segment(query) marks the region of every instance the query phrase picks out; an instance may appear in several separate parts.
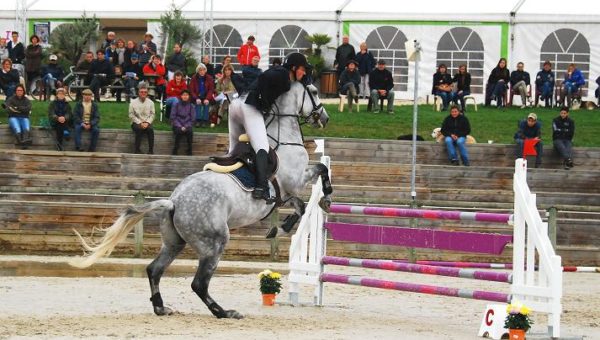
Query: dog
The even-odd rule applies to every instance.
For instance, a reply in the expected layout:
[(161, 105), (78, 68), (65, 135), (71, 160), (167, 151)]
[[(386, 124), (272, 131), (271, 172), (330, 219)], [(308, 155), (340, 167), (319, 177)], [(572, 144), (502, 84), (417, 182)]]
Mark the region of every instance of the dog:
[[(433, 138), (439, 143), (443, 143), (444, 139), (444, 137), (441, 132), (441, 128), (438, 127), (433, 130), (431, 134), (432, 138)], [(470, 135), (467, 135), (466, 139), (466, 143), (469, 144), (475, 144), (477, 143), (475, 138)]]

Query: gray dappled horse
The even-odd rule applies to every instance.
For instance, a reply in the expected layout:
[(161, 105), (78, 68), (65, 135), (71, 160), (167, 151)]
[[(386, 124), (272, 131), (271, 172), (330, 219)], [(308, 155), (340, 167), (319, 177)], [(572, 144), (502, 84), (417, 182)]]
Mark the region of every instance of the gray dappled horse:
[[(208, 293), (209, 283), (229, 239), (229, 230), (258, 222), (272, 211), (274, 204), (267, 204), (265, 200), (253, 199), (250, 192), (244, 191), (229, 175), (208, 171), (193, 173), (181, 181), (169, 198), (129, 207), (119, 217), (106, 231), (102, 241), (97, 246), (90, 246), (78, 235), (84, 247), (89, 253), (72, 261), (71, 265), (82, 268), (90, 266), (103, 256), (109, 255), (116, 245), (125, 239), (136, 223), (142, 220), (146, 213), (159, 209), (163, 210), (160, 225), (162, 245), (159, 255), (147, 268), (151, 291), (151, 300), (156, 315), (172, 314), (172, 309), (164, 306), (159, 289), (159, 282), (165, 270), (188, 243), (199, 257), (198, 268), (191, 287), (217, 318), (243, 318), (236, 310), (224, 310)], [(304, 86), (298, 82), (293, 82), (290, 90), (277, 99), (271, 112), (266, 116), (267, 130), (272, 148), (276, 148), (279, 159), (279, 166), (276, 176), (280, 188), (282, 200), (290, 202), (296, 209), (296, 216), (303, 214), (304, 203), (297, 198), (307, 183), (312, 182), (320, 175), (327, 179), (328, 189), (324, 203), (327, 207), (331, 190), (327, 175), (328, 170), (322, 163), (308, 168), (309, 157), (304, 147), (300, 123), (301, 119), (316, 126), (323, 126), (327, 123), (328, 115), (320, 103), (314, 85)], [(245, 105), (243, 96), (231, 102), (232, 107)]]

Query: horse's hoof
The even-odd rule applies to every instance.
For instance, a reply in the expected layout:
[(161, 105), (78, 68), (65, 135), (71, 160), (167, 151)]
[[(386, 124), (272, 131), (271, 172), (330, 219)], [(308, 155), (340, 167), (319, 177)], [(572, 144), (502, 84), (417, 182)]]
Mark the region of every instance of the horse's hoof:
[(244, 317), (242, 314), (234, 310), (229, 310), (225, 311), (226, 316), (224, 317), (228, 318), (239, 319), (243, 319)]
[(319, 201), (319, 207), (327, 213), (329, 213), (330, 212), (331, 200), (329, 197), (322, 197)]
[(278, 232), (278, 227), (274, 226), (270, 228), (266, 235), (266, 238), (269, 239), (275, 238)]
[(170, 315), (174, 314), (173, 313), (173, 311), (171, 308), (167, 307), (156, 307), (155, 305), (154, 310), (155, 314), (159, 316)]

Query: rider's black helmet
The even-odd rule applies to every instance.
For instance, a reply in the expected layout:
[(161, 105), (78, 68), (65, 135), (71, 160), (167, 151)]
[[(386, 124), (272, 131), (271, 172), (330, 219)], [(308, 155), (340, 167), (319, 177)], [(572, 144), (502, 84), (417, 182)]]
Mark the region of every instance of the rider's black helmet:
[(291, 70), (294, 66), (296, 67), (303, 66), (308, 69), (312, 69), (312, 67), (308, 62), (306, 58), (303, 54), (296, 52), (295, 52), (286, 56), (285, 61), (283, 65), (286, 69)]

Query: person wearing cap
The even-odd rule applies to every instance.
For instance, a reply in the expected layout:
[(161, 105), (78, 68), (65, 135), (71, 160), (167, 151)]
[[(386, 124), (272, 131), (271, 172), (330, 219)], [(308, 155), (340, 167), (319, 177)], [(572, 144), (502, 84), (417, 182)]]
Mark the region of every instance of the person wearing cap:
[(251, 65), (254, 57), (256, 56), (260, 58), (260, 54), (257, 46), (255, 44), (254, 46), (255, 38), (252, 34), (247, 38), (247, 42), (241, 46), (237, 54), (238, 61), (242, 67)]
[(40, 40), (38, 36), (34, 34), (30, 38), (31, 44), (26, 47), (25, 52), (25, 69), (27, 76), (27, 80), (28, 88), (31, 88), (31, 84), (33, 80), (40, 75), (41, 68), (42, 52), (42, 48), (40, 44)]
[(453, 93), (453, 100), (456, 104), (457, 101), (462, 110), (463, 114), (466, 113), (465, 95), (466, 96), (470, 95), (471, 75), (468, 71), (466, 64), (461, 64), (458, 69), (458, 72), (454, 75), (452, 80), (456, 85), (456, 92)]
[(442, 98), (442, 111), (446, 111), (448, 108), (448, 106), (453, 97), (452, 90), (452, 77), (447, 71), (446, 65), (442, 63), (438, 67), (436, 72), (433, 76), (432, 89), (432, 95), (438, 96)]
[(374, 56), (372, 54), (368, 49), (366, 42), (362, 42), (360, 45), (360, 51), (356, 54), (355, 59), (358, 63), (358, 70), (361, 77), (361, 81), (359, 89), (359, 94), (362, 98), (366, 98), (370, 95), (369, 82), (369, 76), (370, 72), (374, 70), (376, 65)]
[(171, 80), (173, 79), (175, 73), (178, 71), (183, 72), (181, 73), (186, 74), (186, 60), (185, 56), (182, 52), (181, 44), (175, 43), (173, 46), (173, 52), (167, 60), (165, 65), (167, 69), (168, 73), (168, 79)]
[(337, 47), (336, 52), (334, 65), (337, 69), (338, 78), (346, 67), (349, 61), (354, 59), (356, 55), (355, 50), (353, 46), (349, 44), (349, 36), (343, 36), (341, 45)]
[(192, 102), (195, 102), (196, 112), (196, 127), (206, 127), (209, 123), (209, 108), (211, 103), (214, 103), (214, 81), (212, 77), (207, 74), (207, 70), (204, 64), (200, 63), (196, 68), (196, 72), (191, 79), (189, 85), (190, 94), (192, 98)]
[[(573, 95), (577, 93), (580, 87), (585, 85), (586, 82), (583, 74), (581, 70), (577, 69), (574, 63), (571, 63), (568, 67), (567, 71), (564, 76), (564, 80), (561, 86), (560, 91), (560, 105), (564, 106), (571, 107)], [(567, 101), (565, 104), (565, 98), (566, 97)]]
[(114, 76), (114, 68), (112, 64), (105, 58), (105, 54), (103, 50), (96, 51), (97, 59), (93, 60), (90, 67), (88, 71), (88, 77), (91, 78), (90, 84), (90, 88), (94, 94), (95, 98), (95, 101), (100, 102), (100, 91), (101, 87), (108, 85), (110, 81)]
[(386, 64), (385, 60), (381, 59), (377, 62), (377, 67), (371, 72), (368, 78), (369, 82), (369, 86), (371, 90), (370, 97), (371, 102), (374, 107), (373, 113), (379, 113), (379, 107), (378, 103), (380, 98), (387, 98), (387, 113), (393, 113), (394, 107), (394, 98), (395, 94), (393, 89), (394, 87), (393, 77), (390, 71), (386, 69)]
[(150, 32), (146, 32), (144, 36), (144, 40), (138, 44), (138, 49), (137, 53), (139, 54), (140, 59), (140, 63), (143, 65), (147, 64), (150, 61), (151, 57), (157, 53), (157, 48), (156, 44), (152, 40), (153, 36)]
[(524, 62), (517, 62), (517, 70), (511, 72), (510, 78), (510, 82), (511, 88), (513, 93), (518, 93), (521, 97), (521, 108), (527, 108), (528, 87), (530, 87), (530, 74), (524, 70)]
[(536, 95), (540, 96), (541, 100), (545, 101), (545, 107), (547, 108), (551, 106), (552, 98), (554, 90), (555, 82), (555, 75), (552, 69), (552, 65), (550, 61), (546, 60), (543, 65), (543, 68), (537, 73), (535, 82), (536, 84)]
[(175, 139), (172, 152), (172, 155), (177, 155), (181, 139), (185, 137), (187, 146), (187, 150), (186, 154), (192, 156), (193, 128), (196, 114), (196, 110), (191, 100), (190, 90), (184, 89), (181, 92), (179, 101), (172, 106), (170, 119)]
[(358, 89), (361, 82), (360, 74), (357, 69), (358, 64), (355, 60), (351, 59), (346, 63), (346, 68), (340, 75), (338, 84), (340, 93), (347, 96), (349, 113), (352, 111), (353, 101), (358, 103)]
[(105, 50), (110, 47), (111, 44), (115, 42), (116, 37), (116, 33), (112, 31), (108, 31), (110, 32), (107, 32), (106, 37), (102, 44), (100, 48), (103, 50)]
[(137, 53), (133, 53), (131, 56), (130, 63), (125, 65), (123, 70), (124, 72), (124, 85), (126, 90), (129, 90), (129, 98), (134, 98), (137, 96), (136, 91), (139, 82), (143, 77), (143, 71), (142, 67), (139, 62), (139, 58)]
[(468, 166), (470, 165), (468, 153), (466, 146), (466, 141), (467, 135), (469, 135), (471, 131), (470, 123), (466, 116), (460, 113), (459, 107), (453, 104), (450, 108), (450, 113), (444, 120), (442, 124), (441, 130), (447, 149), (449, 161), (453, 165), (459, 165), (458, 155), (457, 154), (456, 149), (457, 147), (464, 166)]
[(54, 54), (49, 55), (49, 61), (47, 65), (42, 68), (42, 78), (46, 87), (46, 91), (47, 95), (52, 94), (55, 90), (57, 86), (60, 87), (63, 81), (64, 75), (64, 71), (57, 62), (59, 58)]
[(568, 170), (573, 167), (572, 152), (572, 141), (575, 131), (575, 123), (569, 116), (569, 109), (567, 106), (563, 106), (558, 117), (554, 118), (552, 123), (553, 139), (553, 146), (563, 160), (564, 169)]
[(16, 144), (25, 150), (32, 142), (30, 131), (30, 118), (32, 106), (31, 102), (25, 94), (25, 89), (22, 84), (18, 84), (15, 88), (15, 92), (13, 96), (8, 97), (2, 105), (6, 110), (8, 114), (8, 124), (15, 136), (16, 140)]
[(16, 86), (19, 84), (20, 80), (19, 72), (11, 66), (13, 65), (11, 59), (7, 58), (2, 60), (2, 68), (0, 72), (0, 88), (7, 98), (14, 95)]
[(100, 114), (98, 104), (92, 100), (93, 92), (89, 89), (82, 90), (83, 99), (75, 104), (73, 117), (75, 134), (74, 135), (76, 151), (84, 151), (82, 148), (81, 137), (83, 131), (90, 131), (90, 144), (88, 150), (90, 152), (95, 152), (96, 150), (100, 129), (99, 131)]
[(516, 143), (516, 158), (523, 158), (523, 151), (526, 141), (531, 139), (535, 140), (535, 149), (537, 154), (535, 162), (535, 168), (539, 168), (542, 163), (543, 144), (541, 138), (541, 124), (538, 120), (536, 113), (530, 113), (527, 118), (520, 121), (518, 125), (518, 130), (515, 134), (514, 138)]
[(135, 135), (134, 149), (134, 153), (141, 154), (141, 140), (144, 134), (148, 139), (149, 154), (153, 154), (154, 140), (153, 122), (155, 118), (155, 106), (153, 101), (148, 98), (148, 88), (144, 85), (140, 85), (137, 98), (130, 101), (128, 114), (131, 121), (131, 127)]
[(70, 104), (66, 100), (65, 93), (65, 89), (61, 87), (56, 89), (56, 97), (54, 101), (51, 101), (48, 107), (48, 119), (52, 128), (54, 129), (56, 138), (57, 147), (58, 151), (64, 151), (63, 142), (65, 133), (68, 133), (69, 128), (72, 124), (72, 110)]

